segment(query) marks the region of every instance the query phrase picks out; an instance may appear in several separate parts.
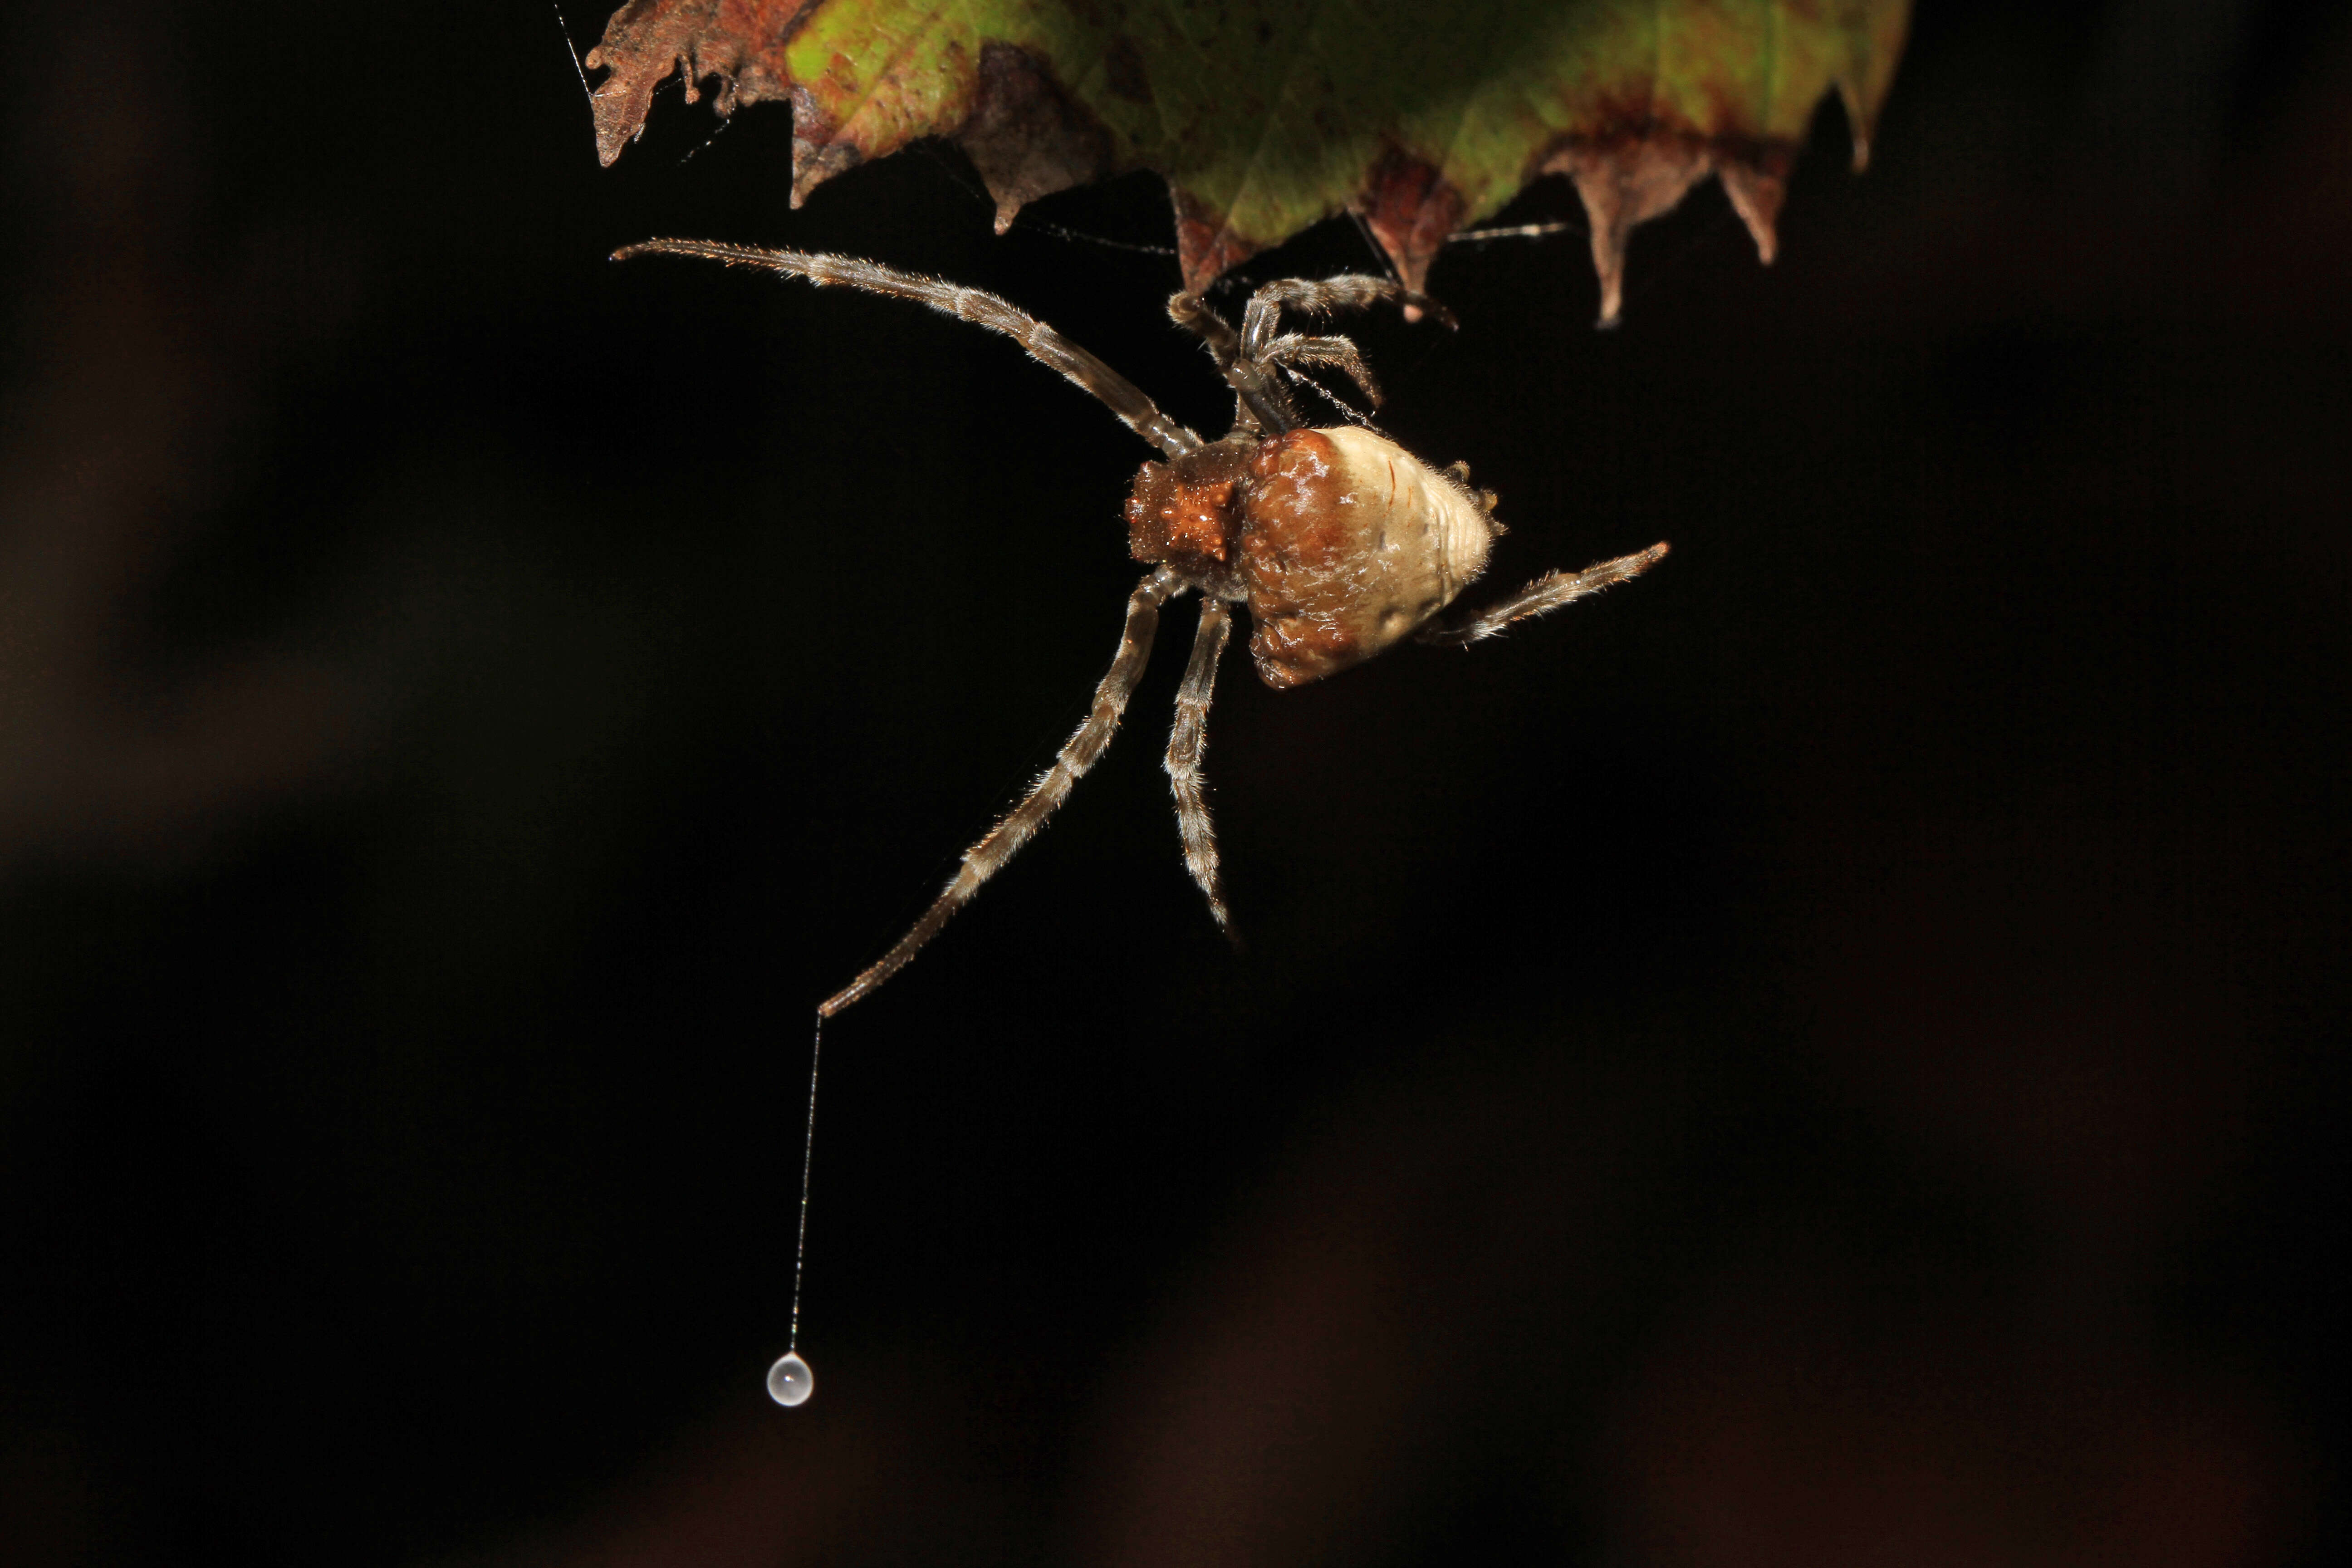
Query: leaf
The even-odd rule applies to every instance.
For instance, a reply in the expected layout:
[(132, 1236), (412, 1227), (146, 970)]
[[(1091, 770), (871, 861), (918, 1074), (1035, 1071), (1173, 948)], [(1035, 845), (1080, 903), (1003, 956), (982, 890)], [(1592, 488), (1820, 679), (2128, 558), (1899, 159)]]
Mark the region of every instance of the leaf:
[(608, 165), (644, 128), (655, 86), (682, 63), (689, 102), (715, 78), (717, 110), (776, 100), (794, 107), (793, 205), (833, 175), (925, 136), (949, 137), (967, 152), (997, 203), (1000, 233), (1026, 202), (1138, 167), (1157, 170), (1170, 181), (1185, 285), (1196, 290), (1250, 255), (1345, 209), (1361, 215), (1405, 281), (1419, 289), (1446, 237), (1495, 214), (1533, 179), (1558, 173), (1574, 181), (1589, 215), (1605, 322), (1619, 313), (1626, 237), (1715, 173), (1769, 263), (1784, 183), (1816, 104), (1832, 89), (1843, 96), (1860, 168), (1906, 32), (1908, 0), (629, 0), (586, 62), (612, 72), (593, 93), (600, 155)]

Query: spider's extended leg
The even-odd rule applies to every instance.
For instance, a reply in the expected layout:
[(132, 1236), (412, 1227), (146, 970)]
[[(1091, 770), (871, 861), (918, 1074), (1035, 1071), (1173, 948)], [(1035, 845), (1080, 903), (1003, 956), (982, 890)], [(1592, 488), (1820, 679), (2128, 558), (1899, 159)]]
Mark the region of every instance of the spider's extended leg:
[(1669, 553), (1669, 546), (1663, 541), (1644, 551), (1597, 563), (1575, 574), (1554, 571), (1533, 582), (1513, 597), (1475, 615), (1436, 625), (1420, 634), (1420, 641), (1460, 647), (1495, 635), (1513, 621), (1547, 613), (1643, 573)]
[(1324, 313), (1340, 310), (1364, 309), (1380, 302), (1393, 301), (1427, 311), (1450, 327), (1456, 323), (1453, 314), (1438, 301), (1390, 279), (1358, 274), (1345, 274), (1321, 280), (1283, 279), (1267, 283), (1255, 291), (1247, 306), (1242, 335), (1241, 356), (1253, 361), (1263, 355), (1273, 340), (1281, 311), (1286, 309)]
[(830, 1018), (877, 989), (906, 964), (1046, 822), (1108, 747), (1144, 669), (1154, 637), (1160, 607), (1185, 585), (1173, 569), (1163, 565), (1145, 578), (1131, 595), (1120, 647), (1097, 689), (1088, 716), (1033, 786), (1026, 797), (966, 853), (955, 876), (919, 921), (880, 959), (819, 1006), (821, 1016)]
[(1337, 369), (1347, 374), (1375, 409), (1382, 402), (1382, 394), (1368, 364), (1352, 341), (1343, 336), (1312, 336), (1292, 333), (1276, 338), (1259, 358), (1260, 364), (1294, 366), (1307, 365)]
[(1168, 312), (1173, 321), (1199, 337), (1221, 371), (1228, 369), (1239, 356), (1240, 339), (1229, 322), (1199, 294), (1179, 292), (1169, 299)]
[(1279, 434), (1297, 427), (1302, 423), (1285, 390), (1258, 363), (1240, 354), (1240, 339), (1229, 322), (1199, 295), (1181, 292), (1171, 297), (1167, 307), (1171, 319), (1202, 339), (1204, 346), (1237, 397), (1236, 422), (1263, 432)]
[(717, 242), (660, 238), (622, 247), (612, 255), (615, 261), (652, 253), (689, 256), (803, 277), (819, 285), (839, 284), (906, 299), (1014, 339), (1033, 359), (1057, 372), (1098, 399), (1129, 426), (1172, 458), (1198, 449), (1203, 444), (1196, 434), (1163, 414), (1143, 392), (1092, 353), (1069, 342), (1050, 326), (1031, 317), (998, 296), (849, 257), (755, 248)]
[(1218, 929), (1230, 932), (1229, 914), (1219, 888), (1217, 850), (1211, 814), (1205, 802), (1200, 762), (1205, 744), (1205, 727), (1218, 662), (1227, 644), (1231, 627), (1230, 611), (1223, 601), (1204, 594), (1195, 643), (1177, 700), (1176, 715), (1164, 763), (1171, 781), (1187, 868), (1206, 897)]

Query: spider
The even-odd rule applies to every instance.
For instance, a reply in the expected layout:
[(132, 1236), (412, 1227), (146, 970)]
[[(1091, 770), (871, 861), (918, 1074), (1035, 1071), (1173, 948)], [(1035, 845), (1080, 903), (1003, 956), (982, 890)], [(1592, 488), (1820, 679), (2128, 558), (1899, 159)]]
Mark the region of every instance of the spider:
[(1231, 932), (1201, 766), (1216, 667), (1229, 641), (1232, 604), (1247, 604), (1254, 627), (1248, 647), (1261, 679), (1276, 689), (1301, 686), (1367, 659), (1415, 633), (1423, 642), (1462, 647), (1642, 574), (1669, 552), (1664, 542), (1572, 573), (1549, 572), (1484, 612), (1446, 616), (1457, 595), (1483, 574), (1498, 523), (1494, 492), (1471, 489), (1466, 463), (1435, 470), (1364, 422), (1312, 427), (1290, 395), (1294, 384), (1330, 396), (1302, 370), (1344, 373), (1376, 408), (1381, 393), (1358, 349), (1348, 337), (1276, 333), (1284, 310), (1320, 314), (1391, 302), (1454, 324), (1444, 306), (1393, 281), (1362, 275), (1267, 282), (1250, 298), (1239, 331), (1197, 293), (1177, 292), (1167, 304), (1171, 320), (1198, 337), (1236, 397), (1232, 429), (1213, 442), (1178, 423), (1108, 364), (998, 296), (854, 258), (658, 238), (614, 251), (614, 261), (651, 253), (695, 257), (908, 299), (1013, 339), (1033, 358), (1091, 394), (1166, 458), (1142, 464), (1124, 509), (1132, 556), (1152, 567), (1129, 596), (1122, 640), (1085, 720), (1023, 800), (967, 851), (949, 885), (898, 943), (817, 1009), (827, 1019), (871, 994), (908, 963), (1043, 826), (1108, 748), (1146, 666), (1162, 605), (1189, 590), (1202, 595), (1200, 617), (1165, 759), (1187, 868), (1221, 930)]

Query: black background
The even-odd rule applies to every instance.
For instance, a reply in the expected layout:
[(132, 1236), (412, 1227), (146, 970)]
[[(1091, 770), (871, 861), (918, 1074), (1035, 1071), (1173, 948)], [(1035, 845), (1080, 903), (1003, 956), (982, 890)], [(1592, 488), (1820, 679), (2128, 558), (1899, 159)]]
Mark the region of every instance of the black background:
[[(843, 177), (788, 212), (789, 114), (658, 102), (650, 134), (603, 171), (556, 17), (535, 6), (247, 4), (10, 7), (0, 363), (0, 1556), (12, 1563), (1409, 1562), (2272, 1563), (2342, 1552), (2343, 1176), (2352, 632), (2352, 36), (2336, 7), (2281, 3), (1924, 5), (1865, 175), (1825, 106), (1765, 269), (1714, 184), (1635, 239), (1623, 329), (1601, 334), (1582, 237), (1455, 247), (1432, 278), (1463, 329), (1364, 324), (1397, 437), (1503, 496), (1492, 587), (1671, 539), (1651, 577), (1465, 654), (1411, 647), (1325, 685), (1277, 695), (1228, 663), (1208, 754), (1243, 953), (1220, 943), (1181, 867), (1158, 755), (1192, 616), (1176, 609), (1124, 737), (1049, 832), (928, 953), (828, 1037), (805, 1328), (817, 1399), (781, 1413), (759, 1386), (783, 1338), (810, 1005), (882, 950), (1082, 712), (1134, 578), (1117, 510), (1141, 445), (1008, 343), (909, 307), (677, 261), (607, 265), (614, 245), (659, 233), (846, 251), (1003, 291), (1104, 354), (1188, 422), (1221, 429), (1227, 400), (1161, 310), (1173, 259), (1047, 232), (1164, 244), (1166, 198), (1146, 176), (1053, 199), (1003, 239), (959, 154), (928, 147)], [(1370, 264), (1344, 220), (1251, 264), (1244, 280)], [(1574, 215), (1554, 180), (1506, 221)]]

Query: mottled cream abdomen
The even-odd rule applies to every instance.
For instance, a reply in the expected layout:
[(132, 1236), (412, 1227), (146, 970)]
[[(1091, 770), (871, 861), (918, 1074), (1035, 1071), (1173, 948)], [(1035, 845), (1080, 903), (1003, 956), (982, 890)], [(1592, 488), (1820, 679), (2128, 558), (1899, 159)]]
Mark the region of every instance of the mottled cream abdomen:
[(1295, 430), (1262, 442), (1252, 456), (1241, 542), (1241, 567), (1255, 628), (1249, 647), (1263, 680), (1277, 689), (1302, 685), (1372, 657), (1428, 622), (1484, 571), (1495, 531), (1479, 498), (1376, 432), (1355, 426)]

